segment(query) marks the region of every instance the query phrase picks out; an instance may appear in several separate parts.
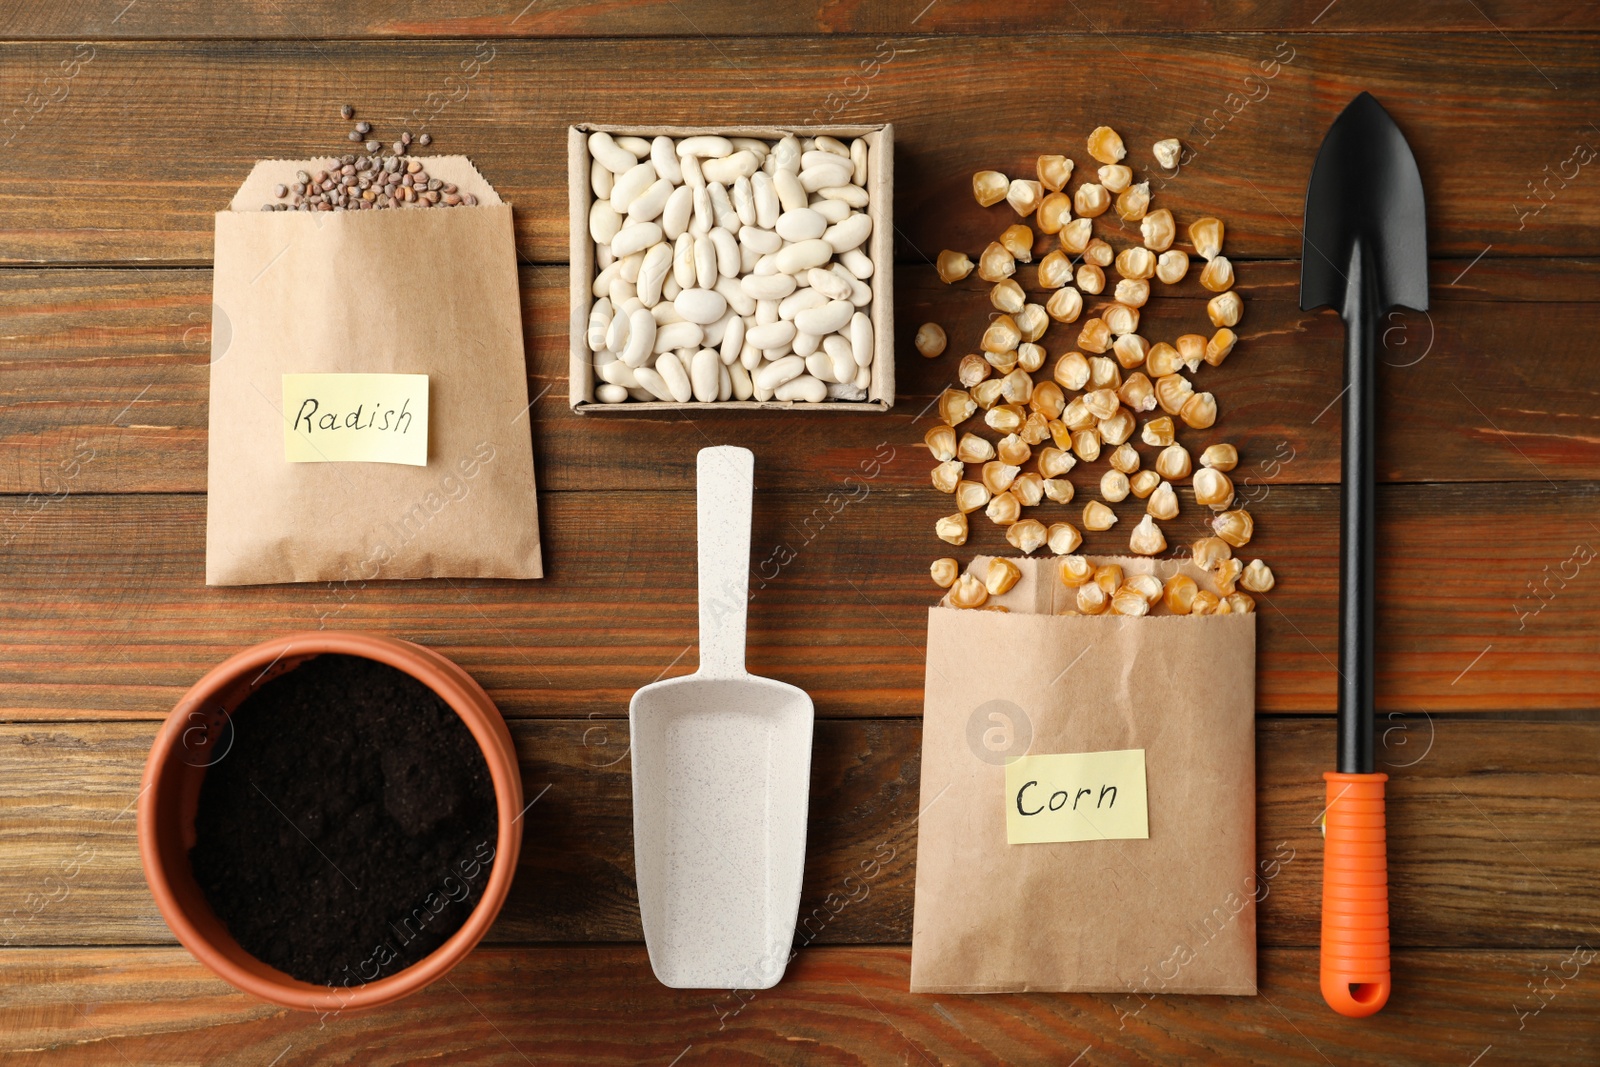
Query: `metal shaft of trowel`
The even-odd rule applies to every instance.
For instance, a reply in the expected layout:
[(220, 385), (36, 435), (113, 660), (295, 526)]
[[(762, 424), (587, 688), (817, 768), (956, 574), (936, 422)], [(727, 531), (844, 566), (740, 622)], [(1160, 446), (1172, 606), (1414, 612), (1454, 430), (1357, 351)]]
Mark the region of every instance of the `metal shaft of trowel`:
[(1345, 386), (1343, 405), (1338, 711), (1338, 771), (1367, 774), (1374, 772), (1374, 749), (1375, 492), (1376, 361), (1379, 308), (1373, 258), (1358, 238), (1351, 249), (1342, 317), (1346, 327)]

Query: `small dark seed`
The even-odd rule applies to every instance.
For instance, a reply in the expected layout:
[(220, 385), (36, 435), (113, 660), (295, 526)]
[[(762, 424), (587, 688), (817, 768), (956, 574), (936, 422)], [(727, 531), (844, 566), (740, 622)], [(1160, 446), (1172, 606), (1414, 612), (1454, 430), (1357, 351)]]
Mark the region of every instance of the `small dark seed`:
[(361, 134), (353, 130), (348, 135), (348, 139), (351, 141), (361, 141)]
[(354, 113), (354, 108), (348, 104), (341, 105), (341, 114), (344, 119), (349, 119), (353, 117)]
[(401, 142), (397, 141), (393, 143), (392, 150), (396, 156), (401, 156), (405, 154), (406, 145)]
[(419, 139), (421, 146), (429, 146), (432, 142), (431, 134), (427, 133), (422, 133)]
[(355, 128), (356, 132), (364, 135), (370, 132), (372, 127), (370, 123), (366, 121), (361, 121), (356, 124)]
[(463, 203), (467, 206), (477, 206), (478, 201), (474, 195), (469, 193), (464, 193), (462, 196)]
[(402, 133), (400, 138), (402, 143), (408, 146), (412, 143), (412, 135), (407, 131)]
[(288, 192), (288, 189), (286, 185), (280, 183), (274, 186), (274, 195), (280, 199), (286, 196)]
[(379, 151), (381, 147), (381, 142), (375, 140), (368, 140), (365, 145), (366, 148), (369, 153), (375, 153)]

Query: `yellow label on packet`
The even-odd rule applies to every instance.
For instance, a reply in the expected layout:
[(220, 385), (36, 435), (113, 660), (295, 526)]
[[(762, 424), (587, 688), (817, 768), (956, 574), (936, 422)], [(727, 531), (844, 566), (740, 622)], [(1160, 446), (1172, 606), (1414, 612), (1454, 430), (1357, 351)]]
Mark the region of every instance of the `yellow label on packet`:
[(1007, 844), (1149, 838), (1144, 749), (1083, 753), (1026, 755), (1005, 766)]
[(286, 461), (293, 463), (340, 462), (376, 462), (427, 466), (429, 380), (427, 374), (351, 373), (347, 374), (284, 374), (282, 382)]

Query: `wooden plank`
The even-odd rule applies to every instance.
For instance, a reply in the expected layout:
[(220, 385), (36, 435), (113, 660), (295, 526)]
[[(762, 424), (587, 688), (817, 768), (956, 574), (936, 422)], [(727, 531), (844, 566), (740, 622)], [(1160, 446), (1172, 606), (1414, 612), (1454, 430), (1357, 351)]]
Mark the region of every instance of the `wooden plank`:
[[(72, 496), (38, 511), (4, 551), (0, 603), (0, 719), (163, 715), (202, 672), (240, 648), (283, 632), (321, 627), (378, 630), (437, 647), (479, 678), (507, 713), (519, 717), (617, 715), (640, 685), (693, 668), (696, 627), (693, 493), (545, 493), (540, 506), (548, 578), (535, 582), (448, 580), (207, 588), (203, 585), (204, 498), (193, 496)], [(1596, 537), (1580, 517), (1592, 513), (1600, 485), (1546, 485), (1394, 486), (1379, 491), (1379, 701), (1384, 711), (1592, 708), (1600, 704), (1600, 603), (1588, 591)], [(918, 716), (921, 708), (926, 610), (937, 598), (926, 564), (953, 550), (931, 534), (948, 501), (931, 493), (877, 489), (866, 478), (828, 493), (763, 492), (753, 521), (750, 669), (802, 686), (829, 717)], [(1258, 707), (1262, 712), (1331, 711), (1334, 697), (1337, 493), (1333, 487), (1281, 487), (1258, 499), (1256, 537), (1243, 555), (1268, 559), (1279, 579), (1259, 611)], [(998, 527), (979, 518), (960, 559), (978, 552), (1010, 552)], [(1208, 530), (1183, 489), (1184, 515), (1164, 526), (1175, 547)], [(1125, 534), (1088, 535), (1087, 552), (1124, 552)]]
[[(0, 525), (61, 492), (201, 492), (205, 489), (208, 362), (212, 313), (208, 270), (9, 270), (0, 273), (0, 491), (39, 497), (0, 502)], [(1378, 449), (1380, 478), (1389, 482), (1600, 479), (1600, 417), (1588, 344), (1600, 331), (1600, 263), (1485, 259), (1452, 288), (1460, 264), (1435, 262), (1435, 306), (1430, 316), (1396, 316), (1387, 331), (1390, 365), (1381, 367), (1384, 412)], [(974, 347), (991, 309), (980, 282), (944, 287), (926, 266), (912, 266), (898, 275), (898, 405), (889, 415), (844, 418), (714, 413), (657, 419), (574, 416), (567, 404), (565, 269), (529, 266), (522, 273), (530, 396), (540, 397), (533, 410), (540, 485), (553, 490), (693, 488), (695, 451), (710, 441), (743, 443), (760, 451), (762, 484), (780, 488), (832, 488), (881, 444), (914, 446), (934, 418), (927, 405), (953, 377), (960, 355)], [(1240, 346), (1221, 368), (1203, 367), (1194, 379), (1219, 397), (1222, 419), (1209, 433), (1182, 432), (1197, 447), (1216, 439), (1236, 442), (1252, 484), (1317, 484), (1338, 481), (1342, 332), (1333, 314), (1298, 311), (1298, 264), (1267, 260), (1239, 267), (1248, 310)], [(1193, 275), (1150, 310), (1149, 337), (1169, 338), (1204, 321)], [(945, 358), (925, 361), (909, 344), (917, 323), (943, 322), (953, 340)], [(927, 462), (904, 462), (883, 469), (878, 485), (905, 488), (925, 487)], [(1054, 354), (1071, 346), (1078, 328), (1056, 324), (1043, 341)]]
[[(1394, 941), (1405, 947), (1559, 948), (1593, 936), (1591, 918), (1600, 906), (1600, 847), (1590, 829), (1600, 817), (1600, 722), (1475, 721), (1415, 716), (1386, 720), (1379, 768), (1391, 773), (1389, 854)], [(7, 862), (0, 870), (0, 945), (166, 944), (173, 941), (145, 887), (136, 850), (133, 808), (153, 723), (80, 723), (0, 727), (0, 839), (7, 842)], [(634, 881), (627, 722), (599, 719), (513, 722), (526, 793), (541, 797), (530, 811), (517, 880), (489, 940), (508, 943), (641, 940)], [(911, 940), (922, 727), (913, 720), (819, 721), (815, 741), (800, 943), (897, 943)], [(1263, 866), (1258, 931), (1263, 946), (1315, 947), (1319, 937), (1322, 845), (1315, 822), (1325, 801), (1321, 773), (1333, 765), (1333, 723), (1272, 719), (1259, 727), (1257, 855)]]
[[(1355, 1024), (1331, 1012), (1321, 1000), (1313, 949), (1262, 952), (1256, 998), (1068, 994), (914, 995), (908, 993), (908, 948), (811, 948), (795, 957), (783, 982), (767, 991), (666, 990), (653, 979), (642, 947), (565, 946), (534, 949), (480, 948), (445, 979), (400, 1004), (330, 1017), (283, 1011), (234, 992), (176, 948), (0, 950), (0, 1044), (17, 1067), (87, 1062), (258, 1067), (278, 1056), (293, 1064), (347, 1064), (356, 1048), (362, 1063), (412, 1063), (422, 1047), (451, 1063), (512, 1064), (552, 1061), (566, 1064), (701, 1063), (781, 1064), (992, 1063), (1025, 1067), (1068, 1064), (1214, 1063), (1322, 1067), (1330, 1063), (1581, 1063), (1600, 1057), (1600, 985), (1591, 980), (1593, 949), (1558, 948), (1534, 952), (1406, 950), (1394, 956), (1395, 993), (1384, 1012)], [(1548, 983), (1542, 1002), (1524, 987), (1529, 980)]]
[[(900, 184), (894, 216), (906, 255), (986, 241), (994, 221), (970, 199), (970, 174), (979, 167), (1030, 172), (1038, 152), (1061, 148), (1080, 157), (1088, 130), (1103, 121), (1120, 127), (1142, 167), (1156, 138), (1177, 135), (1189, 141), (1194, 160), (1154, 195), (1182, 218), (1213, 211), (1228, 216), (1230, 253), (1243, 258), (1300, 254), (1299, 217), (1307, 173), (1324, 129), (1356, 91), (1369, 89), (1395, 111), (1415, 148), (1428, 187), (1432, 251), (1442, 257), (1592, 255), (1600, 251), (1600, 196), (1574, 148), (1600, 139), (1587, 124), (1600, 95), (1592, 34), (1511, 37), (1486, 27), (1451, 37), (1450, 48), (1418, 48), (1410, 35), (1101, 36), (647, 39), (626, 46), (627, 78), (597, 77), (620, 60), (615, 43), (591, 40), (466, 42), (215, 41), (202, 46), (142, 41), (0, 46), (0, 100), (17, 101), (6, 137), (9, 164), (0, 176), (0, 263), (205, 262), (212, 256), (212, 212), (224, 207), (256, 158), (296, 157), (348, 146), (338, 104), (352, 102), (386, 134), (426, 123), (439, 151), (468, 153), (518, 210), (518, 247), (530, 262), (563, 262), (566, 248), (565, 130), (572, 121), (748, 122), (755, 93), (764, 119), (778, 125), (820, 121), (895, 122)], [(1018, 82), (1014, 56), (1051, 75)], [(1481, 100), (1493, 96), (1500, 122), (1485, 123)], [(1047, 133), (1031, 136), (1040, 115), (1056, 116)], [(151, 107), (127, 107), (135, 93), (149, 94)]]
[(1147, 0), (1062, 7), (1036, 0), (997, 7), (977, 0), (896, 0), (867, 4), (808, 3), (756, 6), (724, 0), (700, 0), (692, 6), (578, 3), (574, 0), (546, 0), (525, 6), (476, 0), (443, 6), (420, 0), (285, 8), (268, 0), (245, 0), (224, 8), (145, 1), (130, 8), (81, 0), (53, 4), (38, 0), (20, 0), (0, 14), (0, 38), (80, 40), (84, 38), (264, 38), (273, 39), (599, 37), (659, 36), (718, 37), (733, 35), (1057, 33), (1079, 35), (1145, 33), (1157, 25), (1167, 32), (1286, 31), (1331, 33), (1389, 31), (1440, 34), (1464, 32), (1582, 30), (1600, 28), (1592, 6), (1573, 2), (1532, 5), (1490, 0), (1469, 6), (1437, 0), (1401, 6), (1372, 0), (1346, 0), (1327, 9), (1277, 0), (1190, 10)]

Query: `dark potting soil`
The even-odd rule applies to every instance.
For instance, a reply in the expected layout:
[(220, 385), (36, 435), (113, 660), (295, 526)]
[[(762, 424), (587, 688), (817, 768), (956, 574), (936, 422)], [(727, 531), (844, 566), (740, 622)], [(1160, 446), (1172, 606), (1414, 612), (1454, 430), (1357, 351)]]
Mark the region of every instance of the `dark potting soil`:
[(430, 954), (463, 924), (478, 902), (494, 861), (498, 818), (488, 766), (470, 731), (454, 711), (422, 683), (395, 668), (364, 658), (328, 653), (270, 680), (244, 700), (232, 716), (232, 743), (207, 771), (199, 800), (191, 867), (212, 908), (245, 951), (300, 980), (336, 986), (357, 985), (394, 973)]

